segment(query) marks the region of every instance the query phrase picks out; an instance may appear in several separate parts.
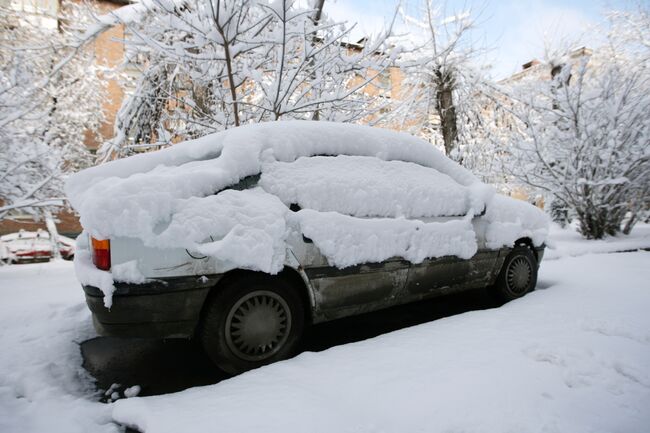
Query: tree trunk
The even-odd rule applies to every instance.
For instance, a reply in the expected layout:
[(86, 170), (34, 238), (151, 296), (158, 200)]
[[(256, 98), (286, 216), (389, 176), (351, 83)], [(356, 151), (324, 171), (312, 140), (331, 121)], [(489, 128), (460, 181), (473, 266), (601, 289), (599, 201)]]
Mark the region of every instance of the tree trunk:
[(446, 156), (450, 156), (454, 148), (458, 133), (457, 126), (457, 117), (455, 107), (453, 101), (453, 81), (447, 76), (443, 76), (440, 80), (436, 94), (437, 104), (437, 109), (440, 120), (441, 130), (443, 138)]
[(45, 220), (47, 229), (50, 235), (50, 239), (52, 250), (52, 257), (55, 259), (60, 259), (61, 257), (59, 246), (59, 236), (57, 228), (52, 214), (49, 210), (45, 210)]
[[(321, 19), (325, 0), (315, 0), (315, 13), (313, 19), (312, 19), (315, 26), (317, 25)], [(316, 120), (316, 121), (320, 120), (320, 111), (317, 105), (312, 116), (312, 120)], [(315, 38), (313, 38), (311, 43), (313, 47), (316, 43)], [(316, 78), (315, 73), (312, 73), (311, 77), (314, 81)], [(314, 63), (313, 57), (310, 62), (312, 67)]]

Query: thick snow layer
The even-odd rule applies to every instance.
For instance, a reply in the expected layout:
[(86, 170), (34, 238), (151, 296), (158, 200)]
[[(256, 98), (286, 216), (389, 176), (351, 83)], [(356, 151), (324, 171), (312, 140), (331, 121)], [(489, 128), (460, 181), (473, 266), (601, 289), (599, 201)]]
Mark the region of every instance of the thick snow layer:
[(473, 256), (477, 249), (476, 238), (469, 218), (444, 222), (425, 223), (418, 220), (409, 220), (402, 218), (381, 218), (363, 219), (332, 212), (321, 212), (305, 209), (296, 214), (302, 231), (319, 249), (332, 265), (342, 268), (360, 263), (377, 263), (392, 257), (401, 257), (413, 263), (419, 263), (429, 257), (437, 257), (452, 255), (467, 259)]
[[(164, 150), (115, 161), (86, 170), (71, 177), (65, 186), (71, 202), (80, 213), (82, 226), (93, 236), (99, 238), (129, 237), (142, 240), (145, 246), (159, 248), (183, 248), (216, 258), (228, 268), (242, 268), (274, 273), (282, 269), (286, 255), (289, 206), (294, 203), (309, 211), (299, 216), (300, 224), (333, 265), (346, 266), (398, 256), (418, 263), (427, 257), (451, 255), (468, 258), (476, 251), (477, 238), (469, 221), (442, 224), (399, 219), (475, 215), (487, 208), (487, 245), (495, 248), (511, 244), (518, 238), (530, 236), (537, 245), (543, 243), (547, 228), (547, 219), (530, 205), (494, 195), (493, 189), (482, 183), (468, 171), (443, 155), (428, 143), (406, 134), (358, 125), (302, 121), (264, 123), (237, 128), (176, 145)], [(243, 179), (261, 173), (259, 187), (252, 190), (224, 190)], [(83, 254), (79, 262), (83, 281), (104, 278), (107, 274), (91, 273), (83, 266), (89, 262)], [(109, 297), (114, 288), (106, 279), (101, 288)], [(394, 221), (354, 217), (398, 217)]]
[(478, 184), (475, 189), (460, 184), (447, 175), (417, 164), (399, 161), (385, 161), (374, 157), (338, 156), (334, 157), (302, 157), (291, 163), (279, 162), (268, 164), (263, 168), (260, 184), (266, 191), (279, 197), (287, 206), (294, 203), (303, 208), (326, 212), (332, 211), (359, 217), (427, 217), (465, 215), (472, 209), (477, 213), (481, 212), (491, 191), (486, 185)]
[(542, 210), (523, 201), (496, 194), (488, 204), (484, 218), (488, 223), (485, 235), (487, 248), (497, 248), (505, 246), (512, 246), (514, 241), (520, 238), (527, 237), (531, 239), (535, 245), (541, 245), (548, 236), (549, 218)]
[(66, 192), (74, 208), (80, 212), (82, 225), (95, 237), (102, 238), (121, 236), (145, 238), (158, 225), (171, 219), (178, 199), (209, 196), (247, 176), (258, 174), (264, 162), (282, 161), (291, 162), (302, 156), (343, 154), (375, 157), (385, 160), (399, 160), (421, 164), (447, 175), (460, 185), (481, 185), (477, 178), (468, 171), (447, 158), (428, 143), (407, 134), (357, 125), (323, 122), (287, 121), (256, 124), (232, 129), (173, 146), (163, 150), (115, 161), (85, 170), (70, 177), (66, 185)]
[(499, 432), (646, 433), (650, 422), (650, 329), (649, 252), (603, 255), (590, 255), (542, 263), (537, 291), (500, 308), (462, 314), (318, 353), (304, 353), (294, 359), (249, 372), (216, 385), (190, 389), (179, 393), (118, 401), (114, 406), (113, 419), (147, 433), (203, 432), (215, 429), (231, 432), (406, 432)]
[(67, 261), (53, 261), (42, 264), (17, 265), (0, 267), (0, 386), (0, 432), (7, 433), (117, 433), (121, 430), (110, 419), (110, 406), (97, 402), (92, 379), (83, 369), (79, 343), (95, 336), (83, 293), (74, 275), (73, 264)]
[(285, 254), (285, 240), (287, 233), (285, 218), (288, 208), (282, 204), (278, 198), (265, 192), (260, 188), (242, 191), (227, 190), (213, 196), (203, 197), (195, 197), (184, 200), (178, 200), (170, 222), (160, 225), (146, 240), (146, 245), (154, 247), (176, 246), (185, 248), (218, 258), (226, 262), (232, 262), (234, 267), (259, 270), (269, 273), (277, 273), (283, 268)]

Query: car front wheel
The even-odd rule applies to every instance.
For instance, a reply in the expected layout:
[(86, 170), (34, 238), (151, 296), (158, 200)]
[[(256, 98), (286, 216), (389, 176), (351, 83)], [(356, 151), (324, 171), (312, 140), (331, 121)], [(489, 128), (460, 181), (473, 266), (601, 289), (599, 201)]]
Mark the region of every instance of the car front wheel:
[(304, 326), (304, 309), (300, 298), (292, 286), (280, 278), (253, 275), (237, 279), (220, 288), (208, 301), (203, 316), (199, 334), (204, 349), (213, 362), (222, 370), (231, 374), (236, 374), (292, 356), (300, 340)]
[(537, 261), (531, 249), (526, 246), (516, 246), (508, 255), (504, 262), (495, 284), (492, 288), (492, 292), (497, 299), (503, 302), (507, 302), (521, 297), (535, 288), (537, 280)]

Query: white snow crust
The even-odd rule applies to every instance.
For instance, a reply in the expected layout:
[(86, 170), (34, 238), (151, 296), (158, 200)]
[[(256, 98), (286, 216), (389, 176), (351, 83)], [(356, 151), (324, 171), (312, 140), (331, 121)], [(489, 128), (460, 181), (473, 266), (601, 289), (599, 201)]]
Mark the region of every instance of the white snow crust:
[(366, 219), (353, 217), (333, 212), (321, 212), (305, 209), (297, 213), (302, 232), (311, 239), (332, 265), (341, 268), (361, 263), (381, 262), (392, 257), (401, 257), (413, 263), (419, 263), (429, 257), (439, 257), (447, 255), (453, 255), (466, 259), (472, 258), (477, 249), (477, 245), (471, 222), (468, 218), (454, 221), (426, 223), (418, 220), (408, 220), (404, 218), (378, 218)]
[(471, 188), (455, 181), (448, 175), (417, 164), (399, 161), (385, 161), (374, 157), (354, 156), (339, 156), (335, 157), (302, 157), (291, 163), (279, 162), (268, 164), (263, 168), (260, 185), (267, 191), (279, 197), (285, 205), (296, 204), (303, 208), (326, 212), (331, 211), (359, 217), (427, 217), (464, 215), (473, 209), (481, 211), (488, 197), (483, 194), (487, 188)]
[[(285, 262), (287, 236), (296, 223), (334, 266), (348, 266), (397, 256), (414, 262), (447, 255), (469, 258), (477, 250), (477, 239), (469, 219), (486, 209), (488, 245), (493, 248), (511, 244), (518, 238), (529, 235), (538, 246), (544, 241), (547, 223), (543, 213), (527, 204), (496, 195), (491, 187), (482, 183), (471, 173), (443, 155), (429, 143), (404, 133), (351, 124), (303, 121), (283, 121), (256, 124), (232, 129), (150, 153), (115, 161), (80, 172), (67, 180), (66, 189), (71, 203), (80, 214), (83, 228), (96, 238), (128, 237), (141, 239), (146, 246), (160, 248), (184, 248), (217, 258), (229, 268), (244, 268), (277, 274)], [(261, 174), (257, 188), (240, 191), (225, 189), (245, 178)], [(81, 264), (82, 280), (104, 278), (105, 274), (92, 274)], [(457, 216), (455, 222), (432, 222), (426, 218)], [(287, 210), (292, 203), (304, 209), (296, 214)], [(107, 285), (101, 289), (108, 294), (113, 288)]]
[(550, 219), (542, 210), (523, 201), (497, 194), (492, 199), (486, 209), (485, 220), (489, 223), (485, 234), (487, 247), (493, 249), (505, 246), (511, 246), (518, 238), (529, 237), (535, 245), (541, 245), (546, 240), (549, 230)]

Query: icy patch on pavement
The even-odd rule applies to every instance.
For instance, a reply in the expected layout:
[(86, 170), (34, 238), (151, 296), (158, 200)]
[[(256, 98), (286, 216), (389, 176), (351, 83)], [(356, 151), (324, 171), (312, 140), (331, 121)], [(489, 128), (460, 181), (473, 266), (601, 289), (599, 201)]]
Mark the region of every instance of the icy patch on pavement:
[(168, 395), (122, 400), (114, 405), (113, 418), (120, 423), (136, 427), (146, 433), (205, 432), (217, 425), (222, 431), (253, 432), (414, 432), (504, 432), (645, 433), (650, 422), (650, 379), (648, 375), (650, 355), (650, 293), (648, 289), (650, 252), (590, 256), (541, 263), (539, 286), (543, 288), (498, 309), (471, 312), (406, 329), (361, 342), (337, 347), (318, 353), (305, 353), (291, 360), (264, 367), (220, 383)]

